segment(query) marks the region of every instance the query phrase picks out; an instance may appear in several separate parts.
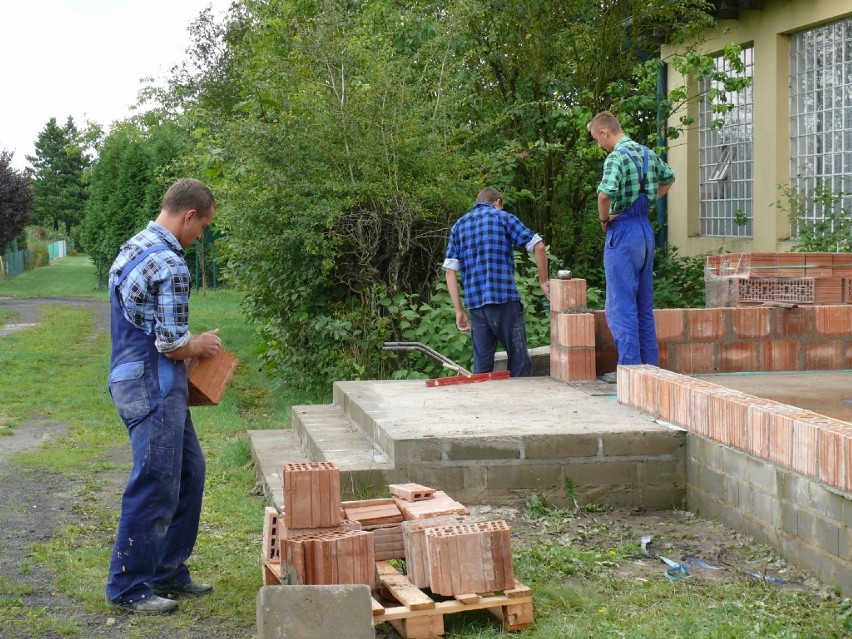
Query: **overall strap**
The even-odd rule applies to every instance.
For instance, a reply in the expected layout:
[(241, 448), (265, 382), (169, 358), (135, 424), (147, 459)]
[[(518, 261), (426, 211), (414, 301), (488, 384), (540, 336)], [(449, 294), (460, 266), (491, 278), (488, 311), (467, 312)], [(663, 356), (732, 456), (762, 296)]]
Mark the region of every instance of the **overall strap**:
[(629, 158), (636, 168), (640, 181), (640, 188), (643, 193), (645, 190), (648, 170), (649, 158), (649, 149), (642, 145), (643, 153), (643, 165), (641, 169), (638, 163), (626, 148), (622, 147), (616, 150)]
[(121, 273), (116, 280), (115, 285), (119, 287), (133, 269), (141, 263), (143, 259), (152, 253), (162, 251), (173, 251), (173, 249), (164, 243), (159, 243), (151, 246), (146, 249), (131, 261), (123, 268)]

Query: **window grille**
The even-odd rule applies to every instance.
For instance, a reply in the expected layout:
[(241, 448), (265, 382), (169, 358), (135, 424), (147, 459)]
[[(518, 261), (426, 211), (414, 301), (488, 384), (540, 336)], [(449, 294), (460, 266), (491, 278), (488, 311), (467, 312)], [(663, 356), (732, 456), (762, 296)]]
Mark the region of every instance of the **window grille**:
[[(699, 116), (699, 148), (700, 206), (699, 228), (701, 235), (747, 237), (752, 236), (753, 214), (753, 108), (754, 48), (750, 46), (742, 48), (741, 59), (745, 67), (745, 76), (752, 78), (752, 83), (740, 92), (725, 91), (721, 82), (703, 79), (699, 90), (704, 94), (711, 89), (718, 89), (722, 92), (711, 102), (707, 99), (700, 103)], [(715, 57), (715, 68), (731, 75), (735, 72), (721, 54)], [(713, 113), (711, 106), (720, 103), (735, 104), (733, 109), (723, 114)]]
[[(837, 199), (833, 213), (852, 207), (852, 185), (849, 181), (852, 174), (852, 17), (795, 34), (791, 38), (790, 63), (790, 131), (791, 153), (790, 184), (800, 194), (811, 194), (817, 186), (829, 189), (835, 194), (847, 193), (846, 197)], [(823, 222), (829, 212), (812, 202), (801, 212), (806, 223)]]

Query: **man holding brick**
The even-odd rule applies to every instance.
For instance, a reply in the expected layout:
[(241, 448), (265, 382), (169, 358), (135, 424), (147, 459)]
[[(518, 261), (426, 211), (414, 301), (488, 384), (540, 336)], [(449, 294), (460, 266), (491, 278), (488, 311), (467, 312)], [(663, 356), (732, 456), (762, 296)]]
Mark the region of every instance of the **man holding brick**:
[(123, 499), (106, 590), (108, 600), (129, 612), (155, 614), (175, 611), (177, 602), (163, 595), (198, 596), (212, 591), (211, 585), (193, 582), (185, 563), (193, 550), (198, 530), (205, 474), (205, 462), (188, 408), (188, 384), (183, 360), (193, 357), (214, 357), (223, 346), (216, 330), (193, 335), (188, 330), (191, 277), (183, 256), (184, 249), (197, 240), (216, 215), (216, 202), (208, 187), (197, 180), (183, 179), (172, 185), (165, 194), (158, 218), (122, 245), (109, 273), (112, 348), (109, 381), (109, 392), (130, 436), (133, 465)]
[[(503, 210), (502, 196), (498, 190), (488, 187), (479, 192), (474, 209), (461, 217), (451, 229), (444, 267), (448, 289), (454, 306), (457, 326), (460, 331), (471, 331), (474, 354), (473, 373), (492, 372), (497, 341), (506, 349), (509, 374), (514, 377), (532, 375), (532, 363), (527, 347), (523, 308), (515, 283), (514, 247), (522, 247), (534, 254), (541, 288), (546, 297), (550, 298), (548, 270), (546, 249), (541, 237), (531, 231), (515, 216)], [(466, 304), (470, 314), (469, 318), (460, 300), (457, 271), (462, 273)]]
[[(653, 230), (649, 220), (650, 198), (663, 198), (674, 183), (674, 172), (654, 152), (630, 139), (624, 132), (618, 119), (609, 111), (599, 112), (586, 126), (597, 144), (609, 153), (604, 164), (603, 177), (598, 187), (598, 217), (605, 233), (604, 262), (606, 286), (605, 310), (607, 322), (616, 343), (619, 365), (658, 364), (658, 349), (653, 311), (653, 264), (655, 243)], [(614, 375), (606, 374), (603, 380), (614, 382)]]

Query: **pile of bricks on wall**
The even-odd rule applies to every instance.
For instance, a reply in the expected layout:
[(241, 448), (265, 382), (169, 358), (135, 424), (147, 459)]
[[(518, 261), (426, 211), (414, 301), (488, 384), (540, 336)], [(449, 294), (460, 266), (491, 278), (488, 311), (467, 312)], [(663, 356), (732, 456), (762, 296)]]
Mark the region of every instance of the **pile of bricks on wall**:
[[(808, 370), (836, 370), (852, 368), (852, 304), (839, 306), (743, 307), (692, 309), (654, 309), (660, 368), (687, 374), (722, 372)], [(585, 307), (585, 279), (551, 280), (551, 376), (564, 381), (590, 380), (599, 375), (616, 369), (617, 351), (603, 311), (588, 311)]]
[(409, 581), (419, 588), (430, 587), (434, 593), (447, 596), (508, 590), (515, 587), (509, 526), (503, 521), (486, 521), (470, 516), (468, 509), (441, 491), (416, 484), (391, 484), (388, 488), (392, 498), (342, 502), (340, 496), (339, 470), (333, 462), (288, 463), (284, 467), (284, 507), (281, 513), (271, 506), (266, 509), (263, 544), (264, 563), (280, 563), (280, 576), (290, 575), (288, 582), (302, 585), (365, 584), (375, 588), (375, 561), (391, 559), (405, 559)]
[(792, 406), (761, 398), (651, 366), (619, 366), (617, 392), (619, 402), (683, 428), (694, 434), (710, 439), (814, 480), (839, 491), (852, 494), (852, 428), (848, 423)]
[(713, 255), (705, 257), (705, 307), (731, 306), (777, 302), (801, 304), (852, 304), (852, 253), (763, 253), (749, 252)]

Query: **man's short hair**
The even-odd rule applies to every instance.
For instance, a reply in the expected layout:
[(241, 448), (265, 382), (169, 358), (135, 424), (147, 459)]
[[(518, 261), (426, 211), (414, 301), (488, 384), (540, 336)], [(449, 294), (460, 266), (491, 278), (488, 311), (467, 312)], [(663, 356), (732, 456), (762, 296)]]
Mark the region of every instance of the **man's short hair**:
[(490, 204), (494, 204), (497, 200), (501, 200), (502, 198), (501, 192), (492, 187), (486, 187), (480, 191), (476, 199), (476, 203), (480, 203), (484, 202)]
[(190, 178), (185, 178), (177, 181), (166, 191), (162, 201), (162, 209), (170, 213), (180, 213), (192, 209), (197, 210), (200, 217), (206, 217), (212, 211), (216, 204), (214, 196), (208, 186), (199, 180)]
[(596, 131), (605, 128), (614, 133), (618, 133), (622, 132), (622, 127), (620, 122), (616, 116), (610, 111), (602, 111), (595, 115), (592, 120), (588, 123), (587, 128), (590, 131)]

